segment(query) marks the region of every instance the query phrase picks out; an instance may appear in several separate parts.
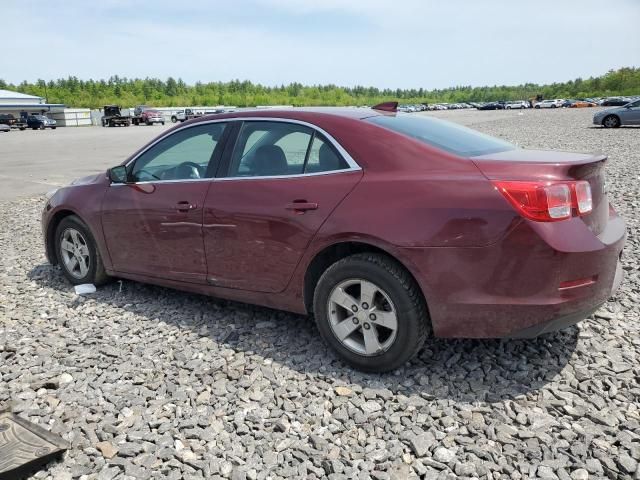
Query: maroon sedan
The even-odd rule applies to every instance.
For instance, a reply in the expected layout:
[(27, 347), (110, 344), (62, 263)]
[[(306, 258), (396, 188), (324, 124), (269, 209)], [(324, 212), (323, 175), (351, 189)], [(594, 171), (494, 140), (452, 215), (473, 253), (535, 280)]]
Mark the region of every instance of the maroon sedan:
[(42, 217), (47, 256), (73, 284), (104, 282), (113, 276), (257, 304), (298, 313), (313, 313), (322, 336), (346, 362), (366, 371), (385, 371), (397, 367), (415, 355), (427, 337), (531, 337), (573, 324), (597, 309), (617, 288), (623, 275), (619, 260), (626, 234), (624, 222), (609, 204), (605, 193), (604, 156), (519, 149), (510, 144), (457, 125), (424, 116), (398, 114), (388, 104), (372, 109), (292, 109), (246, 111), (199, 118), (174, 127), (107, 172), (81, 179), (49, 196)]

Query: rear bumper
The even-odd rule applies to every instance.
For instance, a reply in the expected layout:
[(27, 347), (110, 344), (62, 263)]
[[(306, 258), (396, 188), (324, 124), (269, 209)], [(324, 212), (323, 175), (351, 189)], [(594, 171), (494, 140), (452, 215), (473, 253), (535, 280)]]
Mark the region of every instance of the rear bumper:
[[(497, 243), (486, 247), (472, 248), (443, 248), (403, 249), (409, 264), (414, 266), (413, 272), (425, 295), (435, 336), (449, 338), (528, 338), (572, 325), (590, 315), (612, 295), (621, 283), (623, 271), (619, 259), (627, 235), (623, 220), (613, 213), (602, 234), (596, 236), (580, 219), (540, 226), (529, 222), (523, 222)], [(580, 279), (591, 279), (583, 285), (567, 288), (565, 283)]]
[[(506, 338), (517, 338), (521, 339), (534, 338), (540, 335), (558, 331), (572, 326), (591, 315), (602, 306), (603, 302), (593, 307), (583, 310), (565, 314), (545, 323), (540, 323), (516, 332)], [(617, 290), (622, 282), (623, 276), (622, 264), (618, 260), (612, 294)]]

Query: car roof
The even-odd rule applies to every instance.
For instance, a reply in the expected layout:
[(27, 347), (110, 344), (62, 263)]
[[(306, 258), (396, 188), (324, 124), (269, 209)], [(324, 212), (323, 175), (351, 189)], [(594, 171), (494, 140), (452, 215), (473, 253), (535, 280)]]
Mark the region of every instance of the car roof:
[(295, 107), (285, 108), (280, 107), (276, 108), (255, 108), (239, 109), (232, 112), (208, 115), (192, 120), (193, 123), (215, 119), (229, 118), (265, 117), (286, 118), (304, 120), (309, 120), (315, 117), (319, 118), (336, 117), (356, 120), (360, 120), (374, 116), (383, 115), (387, 113), (393, 114), (396, 112), (383, 112), (369, 108), (351, 107)]

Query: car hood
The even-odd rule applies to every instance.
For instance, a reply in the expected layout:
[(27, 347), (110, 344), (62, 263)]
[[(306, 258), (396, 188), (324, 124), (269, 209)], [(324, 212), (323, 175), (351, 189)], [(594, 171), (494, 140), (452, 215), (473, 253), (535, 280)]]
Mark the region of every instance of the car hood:
[(103, 179), (105, 175), (104, 173), (97, 173), (99, 174), (94, 174), (83, 177), (73, 180), (70, 184), (70, 186), (76, 186), (93, 184), (100, 183)]

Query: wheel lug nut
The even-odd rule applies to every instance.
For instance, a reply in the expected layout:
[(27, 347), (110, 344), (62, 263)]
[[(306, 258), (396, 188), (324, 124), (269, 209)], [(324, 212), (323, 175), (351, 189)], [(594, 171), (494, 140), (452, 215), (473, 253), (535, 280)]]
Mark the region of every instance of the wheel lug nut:
[(353, 323), (356, 324), (360, 323), (359, 322), (359, 321), (358, 319), (354, 317), (353, 319)]
[(376, 315), (372, 313), (372, 314), (369, 315), (369, 317), (371, 321), (375, 321), (376, 319)]
[(358, 311), (358, 307), (355, 305), (354, 304), (351, 308), (353, 312), (357, 312)]
[(362, 303), (362, 308), (364, 309), (368, 309), (369, 307), (369, 305), (365, 302), (366, 303)]
[(369, 323), (364, 323), (363, 325), (364, 329), (369, 330), (371, 328)]

